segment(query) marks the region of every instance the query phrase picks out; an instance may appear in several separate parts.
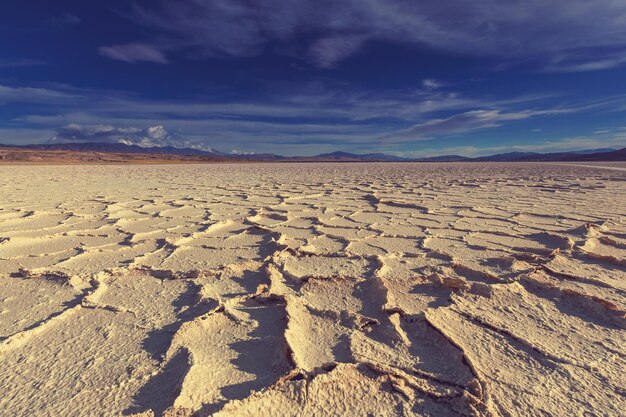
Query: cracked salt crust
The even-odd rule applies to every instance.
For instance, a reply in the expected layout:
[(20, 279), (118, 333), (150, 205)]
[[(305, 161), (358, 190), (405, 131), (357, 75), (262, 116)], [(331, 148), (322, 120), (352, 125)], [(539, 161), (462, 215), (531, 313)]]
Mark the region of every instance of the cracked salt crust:
[(0, 378), (3, 382), (0, 410), (10, 416), (108, 416), (385, 415), (452, 416), (623, 415), (626, 362), (626, 170), (560, 164), (264, 164), (256, 165), (114, 166), (4, 166), (0, 172)]

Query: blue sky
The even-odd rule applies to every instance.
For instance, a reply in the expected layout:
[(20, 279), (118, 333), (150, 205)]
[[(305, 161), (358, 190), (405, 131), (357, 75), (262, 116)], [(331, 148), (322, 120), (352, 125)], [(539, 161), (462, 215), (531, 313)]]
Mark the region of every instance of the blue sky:
[(218, 149), (224, 151), (307, 155), (333, 151), (382, 152), (408, 156), (459, 154), (471, 156), (511, 151), (551, 151), (626, 146), (626, 2), (619, 0), (436, 1), (388, 0), (280, 0), (81, 1), (23, 1), (0, 4), (0, 144), (103, 141)]

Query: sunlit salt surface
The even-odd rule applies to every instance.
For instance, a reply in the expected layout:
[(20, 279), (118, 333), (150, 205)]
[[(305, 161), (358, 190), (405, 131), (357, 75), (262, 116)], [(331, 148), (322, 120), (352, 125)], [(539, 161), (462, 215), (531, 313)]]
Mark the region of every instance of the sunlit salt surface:
[(618, 163), (610, 169), (550, 164), (242, 164), (236, 165), (140, 166), (2, 166), (0, 174), (0, 411), (11, 416), (157, 415), (184, 416), (309, 415), (538, 416), (620, 415), (625, 408), (626, 172)]

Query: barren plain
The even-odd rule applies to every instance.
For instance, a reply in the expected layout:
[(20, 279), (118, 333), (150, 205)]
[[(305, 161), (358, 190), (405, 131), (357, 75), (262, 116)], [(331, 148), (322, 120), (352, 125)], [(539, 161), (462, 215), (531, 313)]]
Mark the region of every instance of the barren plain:
[(460, 164), (285, 164), (122, 166), (0, 166), (0, 415), (13, 416), (340, 416), (621, 416), (626, 408), (626, 165), (602, 167), (555, 164)]

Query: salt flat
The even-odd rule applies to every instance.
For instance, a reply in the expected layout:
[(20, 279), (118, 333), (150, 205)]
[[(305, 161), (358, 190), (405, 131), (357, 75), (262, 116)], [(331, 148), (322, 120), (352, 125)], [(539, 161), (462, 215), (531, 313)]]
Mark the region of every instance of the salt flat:
[(548, 416), (620, 416), (626, 408), (626, 172), (623, 164), (611, 164), (612, 169), (561, 164), (244, 164), (236, 165), (114, 166), (0, 166), (0, 414), (15, 416), (217, 415), (222, 416), (287, 415)]

